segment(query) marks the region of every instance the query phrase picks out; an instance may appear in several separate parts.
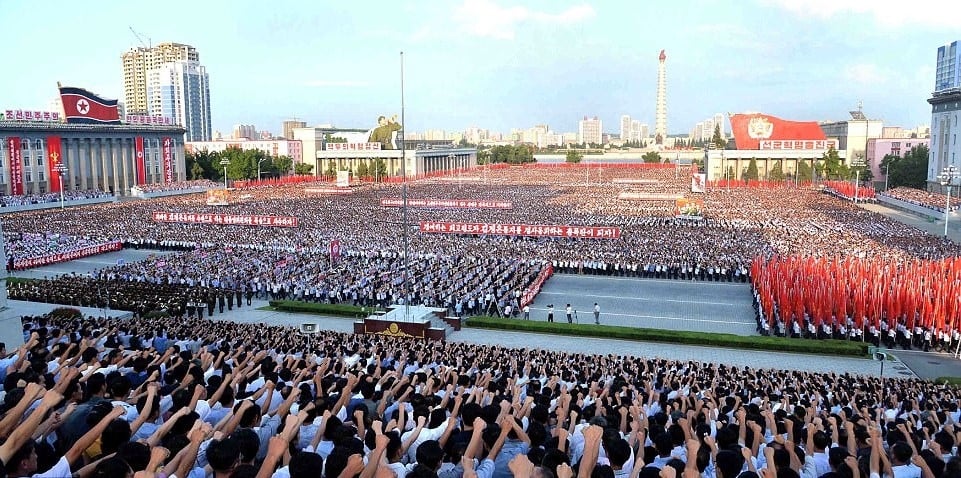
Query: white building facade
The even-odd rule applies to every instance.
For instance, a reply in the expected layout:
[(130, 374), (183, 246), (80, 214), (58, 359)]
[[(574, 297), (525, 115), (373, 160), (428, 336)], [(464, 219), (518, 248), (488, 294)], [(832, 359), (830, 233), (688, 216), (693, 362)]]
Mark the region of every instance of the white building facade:
[(204, 66), (195, 61), (182, 60), (163, 64), (157, 68), (148, 72), (147, 90), (149, 114), (174, 118), (174, 123), (184, 127), (186, 131), (186, 142), (211, 141), (212, 135), (210, 104), (209, 77)]
[(579, 122), (578, 137), (578, 142), (585, 145), (592, 144), (596, 144), (600, 145), (603, 141), (602, 124), (601, 120), (597, 117), (589, 118), (586, 116)]

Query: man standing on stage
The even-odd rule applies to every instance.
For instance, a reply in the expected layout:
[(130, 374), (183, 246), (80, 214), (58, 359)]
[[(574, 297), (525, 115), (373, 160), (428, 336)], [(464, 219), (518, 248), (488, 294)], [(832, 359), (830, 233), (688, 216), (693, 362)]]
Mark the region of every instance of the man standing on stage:
[(567, 321), (570, 325), (571, 324), (573, 323), (573, 319), (572, 310), (571, 304), (567, 304), (566, 307), (566, 313)]
[(599, 324), (599, 320), (600, 308), (597, 302), (594, 305), (593, 311), (595, 322), (595, 324)]
[(547, 317), (547, 321), (551, 323), (555, 322), (554, 321), (554, 308), (553, 304), (549, 304), (547, 307), (547, 313), (548, 313)]

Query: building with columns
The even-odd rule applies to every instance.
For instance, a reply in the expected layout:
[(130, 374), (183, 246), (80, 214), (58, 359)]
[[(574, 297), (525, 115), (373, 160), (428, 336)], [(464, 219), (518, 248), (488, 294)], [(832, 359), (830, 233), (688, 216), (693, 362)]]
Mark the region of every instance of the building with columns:
[[(447, 171), (454, 171), (477, 167), (477, 149), (471, 148), (426, 149), (388, 150), (380, 150), (352, 148), (353, 144), (340, 143), (344, 145), (343, 149), (327, 149), (316, 152), (315, 174), (322, 175), (332, 170), (345, 170), (354, 171), (363, 161), (370, 169), (379, 160), (386, 164), (387, 177), (402, 176), (405, 170), (408, 177), (415, 177)], [(366, 145), (372, 143), (360, 143), (357, 145)], [(402, 159), (406, 157), (406, 165)]]
[[(19, 168), (23, 194), (39, 194), (51, 192), (50, 183), (52, 138), (58, 138), (60, 145), (59, 161), (67, 168), (62, 176), (64, 190), (89, 190), (98, 189), (122, 196), (130, 195), (130, 188), (138, 184), (138, 153), (143, 152), (143, 176), (140, 182), (147, 184), (165, 183), (185, 180), (184, 136), (185, 130), (179, 126), (141, 125), (128, 124), (114, 125), (87, 125), (56, 123), (30, 123), (19, 121), (0, 121), (0, 194), (12, 195), (14, 182), (10, 172)], [(10, 151), (10, 144), (19, 144), (20, 152)]]

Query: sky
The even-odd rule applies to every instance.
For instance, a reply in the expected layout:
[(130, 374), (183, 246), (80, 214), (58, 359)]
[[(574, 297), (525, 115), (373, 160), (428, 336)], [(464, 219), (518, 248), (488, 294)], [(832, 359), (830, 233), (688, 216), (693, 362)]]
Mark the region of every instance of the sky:
[(862, 101), (865, 114), (888, 125), (910, 128), (931, 122), (927, 99), (933, 89), (937, 47), (961, 39), (961, 2), (917, 0), (904, 7), (887, 1), (843, 0), (682, 0), (647, 2), (624, 0), (422, 0), (335, 2), (327, 0), (233, 1), (205, 0), (149, 2), (122, 0), (1, 0), (0, 13), (7, 39), (0, 48), (8, 70), (0, 78), (0, 109), (46, 109), (57, 93), (56, 82), (86, 88), (108, 97), (123, 99), (121, 53), (140, 44), (130, 27), (152, 44), (169, 41), (195, 45), (210, 77), (212, 127), (226, 134), (239, 122), (279, 134), (282, 120), (293, 118), (316, 124), (369, 129), (380, 115), (401, 114), (401, 54), (403, 50), (405, 120), (407, 132), (435, 129), (458, 132), (472, 126), (503, 132), (545, 123), (558, 132), (575, 131), (582, 116), (599, 116), (605, 132), (619, 133), (619, 117), (625, 113), (653, 127), (658, 53), (667, 50), (668, 133), (687, 133), (695, 123), (718, 113), (757, 111), (793, 120), (842, 120)]

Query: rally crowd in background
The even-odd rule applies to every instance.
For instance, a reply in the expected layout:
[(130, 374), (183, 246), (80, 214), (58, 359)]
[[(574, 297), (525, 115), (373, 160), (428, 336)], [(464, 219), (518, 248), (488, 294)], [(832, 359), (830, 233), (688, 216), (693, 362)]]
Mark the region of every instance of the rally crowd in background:
[[(5, 196), (0, 196), (0, 207), (9, 207), (53, 203), (58, 203), (61, 199), (60, 191), (50, 192), (52, 193)], [(97, 189), (93, 190), (78, 191), (76, 190), (63, 190), (63, 198), (65, 202), (88, 199), (112, 197), (109, 193)]]
[(139, 190), (146, 193), (189, 190), (194, 189), (202, 189), (204, 190), (218, 187), (220, 184), (207, 179), (193, 180), (177, 181), (166, 183), (159, 183), (143, 184), (135, 186)]
[[(920, 206), (932, 209), (939, 212), (944, 212), (945, 207), (948, 203), (948, 197), (944, 194), (905, 187), (897, 187), (879, 194), (886, 195), (896, 199)], [(955, 193), (950, 200), (950, 211), (956, 211), (961, 204), (961, 200)]]
[[(675, 217), (674, 196), (690, 196), (690, 169), (671, 167), (623, 167), (597, 165), (574, 167), (520, 167), (480, 169), (451, 177), (413, 182), (408, 189), (410, 199), (480, 199), (512, 202), (512, 209), (410, 209), (408, 241), (414, 273), (411, 302), (449, 307), (462, 313), (488, 312), (490, 303), (518, 310), (516, 300), (546, 263), (559, 272), (650, 277), (684, 280), (747, 281), (754, 258), (782, 256), (879, 258), (888, 261), (936, 260), (961, 254), (960, 246), (807, 187), (713, 188), (696, 195), (706, 205), (702, 221)], [(333, 302), (370, 303), (397, 302), (403, 281), (400, 277), (405, 240), (402, 210), (380, 206), (381, 199), (401, 197), (400, 185), (368, 184), (350, 189), (352, 194), (320, 196), (305, 192), (306, 183), (232, 192), (230, 206), (207, 206), (201, 194), (3, 216), (4, 231), (37, 234), (54, 232), (95, 241), (122, 240), (127, 247), (174, 249), (183, 253), (101, 272), (96, 278), (68, 277), (47, 284), (23, 285), (11, 293), (35, 300), (76, 304), (119, 300), (130, 283), (157, 284), (155, 298), (132, 300), (135, 312), (161, 310), (183, 313), (189, 303), (204, 304), (245, 293)], [(525, 238), (498, 236), (469, 236), (420, 233), (416, 228), (420, 221), (620, 227), (620, 239)], [(268, 215), (297, 217), (297, 228), (158, 223), (151, 220), (154, 212)], [(621, 193), (661, 194), (668, 199), (638, 201), (619, 199)], [(331, 262), (329, 244), (337, 240), (343, 253)], [(845, 318), (839, 316), (832, 326), (838, 329)]]

